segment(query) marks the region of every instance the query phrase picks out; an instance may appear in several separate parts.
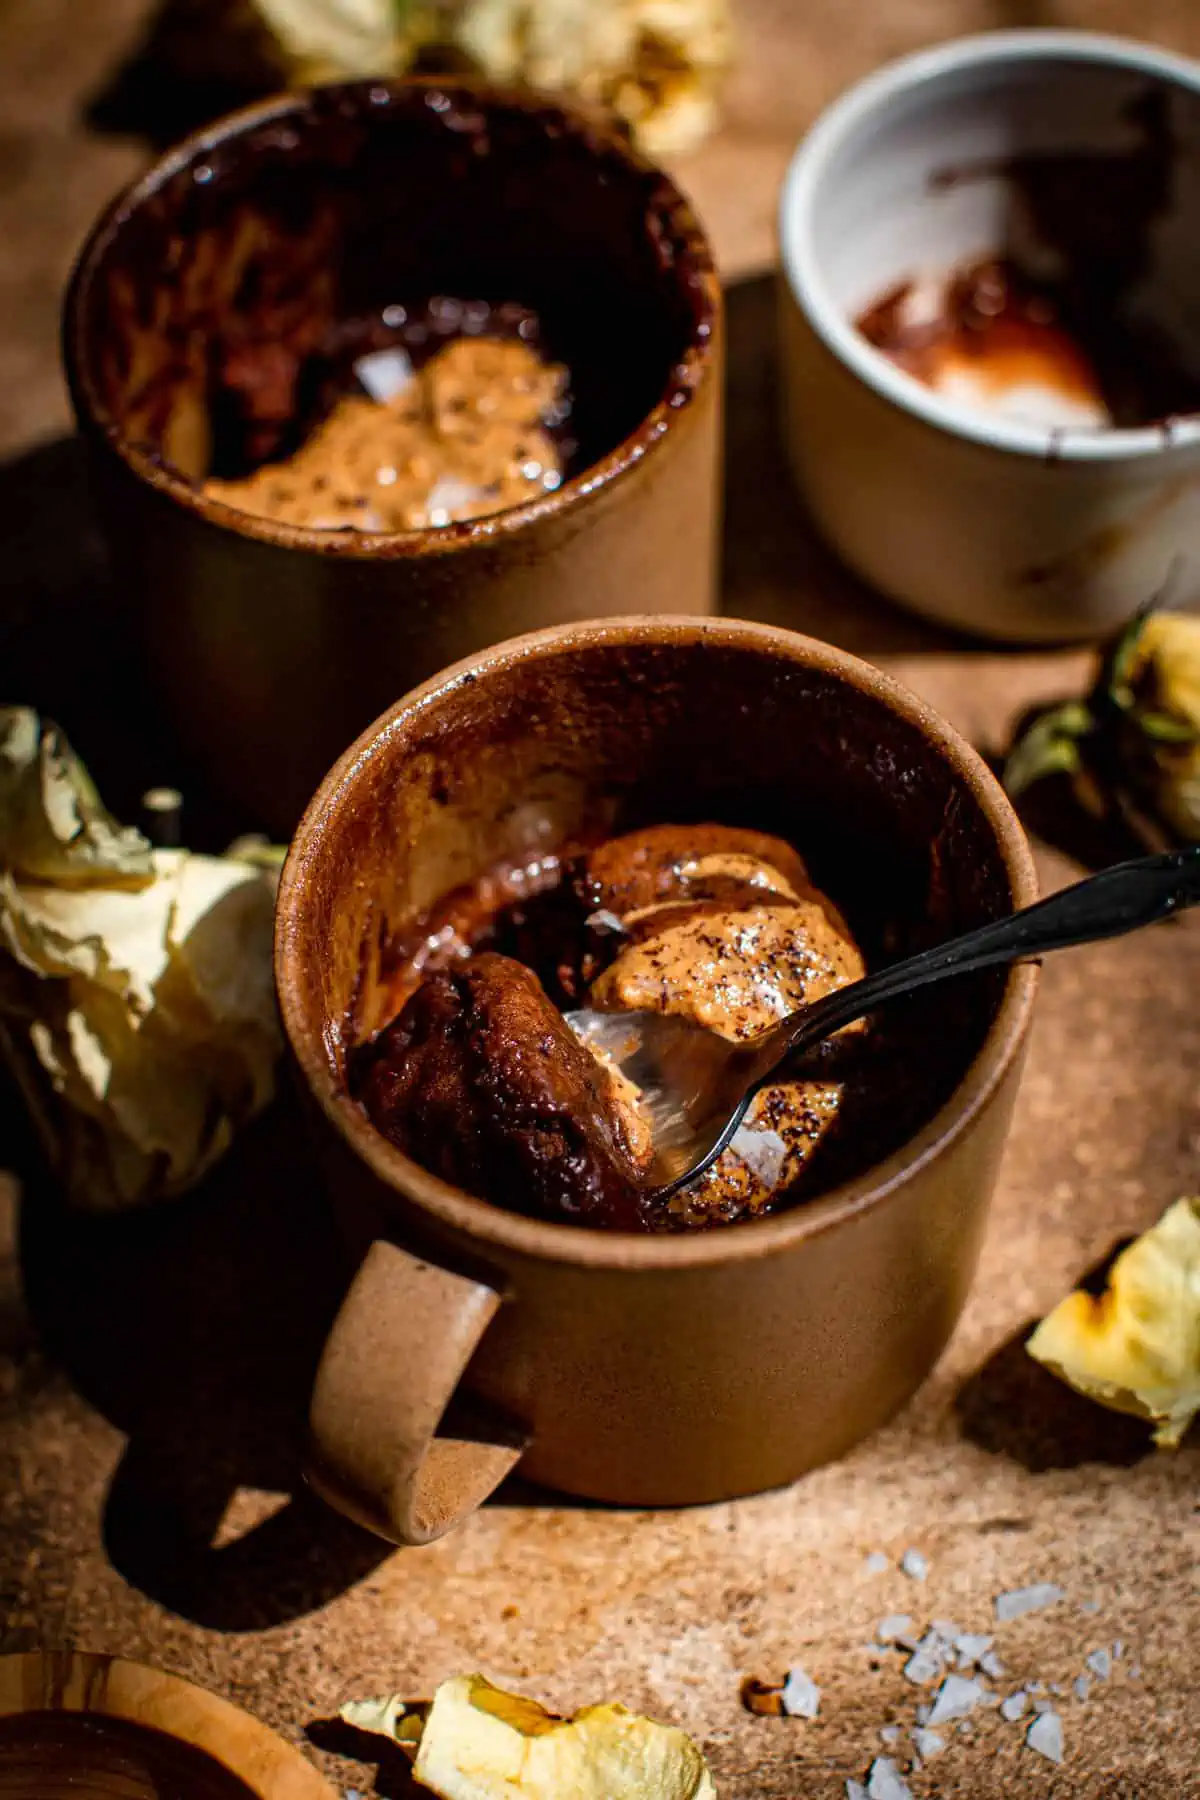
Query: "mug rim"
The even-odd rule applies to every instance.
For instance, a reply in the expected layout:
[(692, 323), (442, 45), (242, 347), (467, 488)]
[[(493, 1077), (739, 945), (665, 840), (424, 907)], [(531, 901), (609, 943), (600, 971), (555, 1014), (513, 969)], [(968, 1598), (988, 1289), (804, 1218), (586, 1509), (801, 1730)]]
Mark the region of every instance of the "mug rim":
[(1087, 30), (1033, 28), (975, 33), (895, 59), (846, 90), (824, 111), (793, 153), (780, 194), (777, 225), (781, 265), (792, 297), (827, 350), (869, 389), (901, 410), (951, 437), (989, 449), (1044, 461), (1051, 443), (1057, 462), (1103, 464), (1134, 461), (1200, 443), (1200, 414), (1182, 414), (1165, 423), (1129, 428), (1038, 427), (955, 406), (894, 365), (862, 336), (831, 298), (811, 234), (812, 210), (831, 163), (866, 120), (885, 112), (893, 99), (961, 70), (1071, 61), (1144, 74), (1200, 97), (1200, 61), (1138, 40)]
[[(80, 427), (97, 433), (136, 478), (209, 524), (268, 545), (341, 559), (373, 561), (450, 554), (489, 544), (587, 502), (640, 463), (690, 411), (689, 398), (712, 379), (720, 348), (723, 298), (711, 243), (688, 197), (662, 168), (642, 154), (616, 125), (544, 92), (459, 76), (410, 75), (325, 82), (277, 94), (233, 110), (182, 138), (116, 194), (94, 222), (75, 258), (64, 299), (61, 328), (62, 357), (68, 389)], [(481, 103), (527, 115), (552, 114), (622, 162), (634, 174), (655, 176), (679, 242), (688, 246), (698, 279), (699, 310), (685, 348), (668, 375), (658, 400), (619, 444), (544, 496), (481, 518), (393, 533), (314, 529), (269, 520), (206, 496), (200, 488), (129, 440), (100, 395), (87, 350), (86, 318), (93, 282), (103, 256), (124, 225), (171, 179), (208, 153), (260, 126), (304, 113), (315, 94), (353, 99), (367, 112), (381, 89), (387, 94), (428, 91), (468, 95)]]
[(817, 640), (781, 628), (735, 619), (633, 615), (552, 627), (502, 642), (450, 666), (397, 701), (347, 749), (319, 787), (294, 834), (279, 884), (275, 924), (275, 976), (285, 1037), (307, 1088), (336, 1134), (388, 1189), (444, 1226), (472, 1240), (474, 1246), (551, 1262), (611, 1270), (685, 1269), (758, 1259), (824, 1233), (886, 1202), (957, 1141), (991, 1102), (1024, 1043), (1037, 985), (1037, 968), (1029, 964), (1012, 966), (985, 1039), (944, 1104), (924, 1127), (872, 1170), (789, 1210), (724, 1228), (667, 1234), (617, 1232), (525, 1216), (469, 1194), (421, 1167), (378, 1132), (335, 1071), (326, 1046), (325, 1023), (306, 1002), (302, 974), (313, 913), (306, 903), (308, 884), (321, 852), (324, 825), (356, 785), (370, 761), (444, 697), (488, 674), (528, 660), (604, 643), (704, 643), (755, 650), (831, 674), (878, 701), (915, 727), (972, 792), (986, 819), (1010, 883), (1014, 910), (1038, 898), (1037, 877), (1025, 832), (999, 782), (969, 743), (925, 701), (873, 665)]

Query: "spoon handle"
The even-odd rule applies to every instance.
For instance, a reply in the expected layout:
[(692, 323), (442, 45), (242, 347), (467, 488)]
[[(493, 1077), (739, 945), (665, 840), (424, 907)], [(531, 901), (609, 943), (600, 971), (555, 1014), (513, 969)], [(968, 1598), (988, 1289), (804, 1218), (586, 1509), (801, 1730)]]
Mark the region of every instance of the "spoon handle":
[(789, 1053), (808, 1048), (892, 998), (902, 997), (943, 979), (1085, 943), (1124, 935), (1200, 902), (1200, 845), (1123, 863), (1073, 885), (1029, 907), (911, 957), (838, 990), (782, 1022), (776, 1031)]

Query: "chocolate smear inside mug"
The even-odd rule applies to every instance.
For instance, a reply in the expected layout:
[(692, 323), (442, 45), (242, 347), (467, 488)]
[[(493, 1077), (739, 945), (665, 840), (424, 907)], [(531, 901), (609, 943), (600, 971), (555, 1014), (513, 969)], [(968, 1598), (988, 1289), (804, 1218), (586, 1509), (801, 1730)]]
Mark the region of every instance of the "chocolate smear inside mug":
[(687, 351), (707, 303), (701, 268), (680, 284), (668, 195), (656, 193), (656, 177), (591, 140), (585, 125), (554, 110), (485, 104), (471, 90), (417, 83), (358, 89), (316, 90), (301, 115), (272, 119), (187, 158), (101, 256), (87, 324), (103, 402), (127, 441), (186, 477), (209, 498), (241, 512), (307, 529), (391, 533), (451, 525), (537, 500), (617, 448), (659, 401), (688, 393)]
[(1200, 411), (1200, 352), (1187, 298), (1196, 283), (1189, 250), (1172, 242), (1188, 212), (1187, 193), (1194, 178), (1188, 158), (1198, 123), (1162, 85), (1150, 81), (1125, 96), (1108, 135), (1091, 143), (1081, 127), (1078, 143), (949, 161), (929, 174), (928, 205), (974, 216), (972, 248), (949, 265), (925, 254), (856, 314), (857, 329), (890, 360), (955, 405), (1056, 430), (1136, 429)]

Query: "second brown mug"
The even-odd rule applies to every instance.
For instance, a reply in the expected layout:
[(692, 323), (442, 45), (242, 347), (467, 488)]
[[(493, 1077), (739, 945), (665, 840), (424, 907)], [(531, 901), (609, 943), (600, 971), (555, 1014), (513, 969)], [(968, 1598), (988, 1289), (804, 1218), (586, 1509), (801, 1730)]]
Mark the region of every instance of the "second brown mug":
[[(114, 203), (83, 248), (66, 301), (63, 350), (74, 407), (91, 459), (121, 599), (130, 603), (158, 696), (192, 766), (254, 823), (286, 837), (333, 758), (400, 692), (463, 655), (530, 628), (627, 611), (706, 613), (715, 605), (722, 345), (722, 301), (705, 236), (680, 192), (611, 128), (541, 98), (434, 80), (335, 84), (253, 106), (184, 141)], [(326, 309), (332, 328), (439, 295), (530, 308), (572, 379), (580, 450), (558, 490), (489, 518), (391, 535), (303, 528), (254, 516), (205, 496), (215, 365), (232, 348), (269, 342), (275, 322)]]
[(705, 818), (777, 832), (795, 845), (876, 956), (915, 934), (943, 938), (1036, 899), (1035, 871), (1018, 820), (984, 762), (922, 702), (869, 665), (797, 635), (736, 621), (638, 619), (561, 628), (502, 645), (447, 672), (395, 705), (342, 757), (307, 810), (282, 877), (275, 960), (286, 1034), (311, 1103), (321, 1153), (357, 1272), (324, 1354), (312, 1404), (315, 1482), (345, 1511), (396, 1542), (425, 1542), (465, 1516), (518, 1461), (528, 1478), (590, 1498), (641, 1506), (712, 1501), (782, 1484), (848, 1449), (910, 1397), (940, 1354), (967, 1296), (1019, 1074), (1037, 973), (1028, 967), (973, 977), (909, 1003), (904, 1069), (939, 1071), (901, 1126), (897, 1092), (879, 1093), (869, 1119), (887, 1126), (873, 1166), (776, 1216), (703, 1231), (641, 1236), (531, 1218), (453, 1188), (385, 1141), (347, 1090), (348, 1050), (387, 1021), (394, 944), (418, 940), (422, 920), (440, 897), (538, 849), (563, 844), (598, 814), (611, 826)]

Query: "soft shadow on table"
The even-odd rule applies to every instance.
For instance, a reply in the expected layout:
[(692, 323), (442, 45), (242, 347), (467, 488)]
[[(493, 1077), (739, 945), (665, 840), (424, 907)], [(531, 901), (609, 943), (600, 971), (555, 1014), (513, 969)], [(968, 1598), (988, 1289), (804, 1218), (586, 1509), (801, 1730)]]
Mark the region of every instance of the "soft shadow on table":
[(142, 138), (158, 151), (223, 115), (277, 89), (279, 80), (264, 52), (264, 38), (251, 9), (235, 0), (162, 0), (148, 16), (141, 38), (85, 105), (84, 121), (91, 131)]
[[(1109, 1411), (1074, 1391), (1028, 1355), (1025, 1345), (1038, 1321), (1032, 1320), (1000, 1346), (964, 1384), (956, 1397), (955, 1408), (964, 1437), (985, 1450), (1008, 1457), (1034, 1475), (1096, 1463), (1128, 1468), (1154, 1453), (1149, 1426), (1143, 1421)], [(1130, 1240), (1118, 1244), (1077, 1284), (1095, 1294), (1102, 1290), (1113, 1262)]]
[(0, 584), (0, 704), (29, 704), (61, 725), (88, 766), (108, 806), (120, 819), (138, 821), (140, 796), (152, 785), (177, 785), (184, 791), (186, 840), (195, 848), (222, 849), (238, 832), (254, 825), (215, 803), (197, 786), (171, 742), (170, 730), (139, 667), (126, 612), (111, 582), (88, 491), (85, 460), (80, 440), (70, 436), (40, 445), (0, 465), (0, 539), (5, 547)]
[[(130, 1439), (105, 1499), (103, 1536), (112, 1563), (125, 1579), (168, 1608), (206, 1627), (230, 1631), (267, 1628), (319, 1608), (370, 1573), (392, 1549), (330, 1511), (301, 1486), (300, 1465), (306, 1403), (317, 1356), (345, 1282), (343, 1259), (324, 1197), (316, 1187), (302, 1118), (288, 1098), (254, 1125), (193, 1195), (142, 1213), (106, 1218), (70, 1214), (47, 1179), (31, 1176), (22, 1210), (22, 1258), (27, 1301), (43, 1346), (89, 1402)], [(231, 1542), (213, 1547), (226, 1511), (241, 1487), (280, 1496), (281, 1508)]]
[(961, 650), (968, 641), (892, 607), (841, 566), (816, 535), (786, 464), (780, 439), (776, 280), (772, 273), (738, 281), (727, 288), (726, 472), (722, 611), (729, 616), (749, 618), (805, 632), (863, 656)]
[(378, 1734), (361, 1730), (338, 1719), (331, 1718), (314, 1721), (306, 1728), (305, 1736), (317, 1750), (376, 1767), (372, 1793), (380, 1800), (416, 1800), (428, 1791), (413, 1780), (409, 1757), (397, 1746), (391, 1745)]

